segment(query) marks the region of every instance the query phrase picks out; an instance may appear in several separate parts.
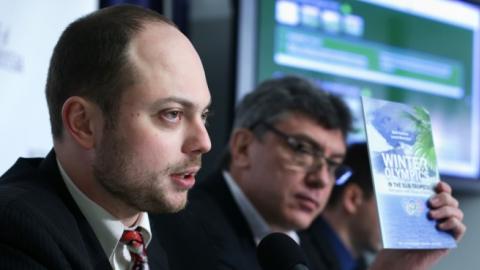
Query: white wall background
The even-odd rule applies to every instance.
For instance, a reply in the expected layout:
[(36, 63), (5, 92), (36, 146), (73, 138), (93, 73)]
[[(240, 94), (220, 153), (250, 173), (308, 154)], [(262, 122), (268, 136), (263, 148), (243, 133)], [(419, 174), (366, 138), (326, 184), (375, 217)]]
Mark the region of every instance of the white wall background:
[(53, 0), (38, 1), (22, 0), (0, 0), (0, 154), (0, 175), (4, 173), (15, 161), (18, 157), (43, 156), (50, 150), (52, 146), (48, 113), (44, 92), (49, 60), (55, 44), (64, 28), (75, 19), (98, 8), (98, 0), (79, 0), (75, 1)]

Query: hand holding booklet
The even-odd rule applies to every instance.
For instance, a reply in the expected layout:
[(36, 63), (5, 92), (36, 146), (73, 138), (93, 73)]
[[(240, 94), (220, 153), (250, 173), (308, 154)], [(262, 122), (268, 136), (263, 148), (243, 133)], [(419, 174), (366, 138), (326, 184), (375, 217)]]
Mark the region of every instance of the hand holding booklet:
[(390, 249), (439, 249), (456, 247), (456, 242), (452, 234), (436, 229), (436, 222), (428, 217), (428, 199), (435, 193), (434, 188), (439, 181), (439, 176), (433, 140), (430, 116), (427, 110), (421, 107), (363, 97), (362, 101), (368, 147), (380, 223), (383, 247)]

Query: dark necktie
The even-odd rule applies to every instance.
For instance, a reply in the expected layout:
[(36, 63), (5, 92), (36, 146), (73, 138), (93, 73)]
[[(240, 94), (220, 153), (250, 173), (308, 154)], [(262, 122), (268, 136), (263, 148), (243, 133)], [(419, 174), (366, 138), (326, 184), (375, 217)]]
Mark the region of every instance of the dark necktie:
[(132, 270), (149, 270), (147, 256), (145, 247), (143, 237), (139, 231), (135, 230), (136, 231), (130, 230), (125, 230), (122, 236), (120, 241), (126, 245), (130, 253), (131, 257), (131, 261), (129, 269)]

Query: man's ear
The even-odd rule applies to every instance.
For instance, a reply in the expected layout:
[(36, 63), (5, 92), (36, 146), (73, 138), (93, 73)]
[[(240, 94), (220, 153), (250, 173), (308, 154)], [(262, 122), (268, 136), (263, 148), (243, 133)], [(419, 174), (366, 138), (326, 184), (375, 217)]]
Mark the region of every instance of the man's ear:
[(363, 192), (360, 187), (356, 184), (355, 183), (351, 183), (346, 186), (343, 192), (342, 199), (342, 203), (344, 208), (347, 213), (351, 214), (355, 214), (362, 205), (364, 198)]
[(234, 131), (229, 142), (231, 157), (232, 164), (235, 164), (235, 166), (244, 167), (250, 167), (249, 147), (253, 140), (255, 135), (248, 129), (241, 128)]
[(95, 145), (95, 116), (98, 110), (94, 104), (84, 98), (77, 96), (72, 96), (66, 100), (62, 107), (62, 119), (65, 130), (80, 146), (86, 149), (92, 149)]

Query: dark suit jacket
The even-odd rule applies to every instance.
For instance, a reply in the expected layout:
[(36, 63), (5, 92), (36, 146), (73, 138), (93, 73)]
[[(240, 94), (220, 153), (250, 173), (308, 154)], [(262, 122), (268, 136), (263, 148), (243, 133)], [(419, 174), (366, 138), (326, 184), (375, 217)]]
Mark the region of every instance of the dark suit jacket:
[[(187, 209), (176, 215), (164, 216), (156, 223), (164, 233), (172, 239), (162, 239), (162, 243), (167, 252), (172, 269), (179, 270), (201, 269), (218, 270), (261, 270), (256, 258), (256, 248), (252, 231), (236, 203), (220, 172), (196, 186), (190, 195), (190, 200)], [(316, 242), (306, 233), (299, 234), (302, 248), (308, 257), (310, 270), (329, 270), (318, 257), (315, 247)], [(186, 238), (178, 242), (180, 232)], [(183, 258), (178, 256), (183, 249)]]
[[(108, 259), (88, 222), (81, 212), (68, 191), (62, 179), (56, 161), (55, 155), (53, 151), (44, 159), (39, 158), (31, 159), (20, 158), (11, 169), (0, 178), (0, 269), (111, 269)], [(165, 254), (153, 232), (153, 237), (148, 249), (150, 269), (169, 269)]]

